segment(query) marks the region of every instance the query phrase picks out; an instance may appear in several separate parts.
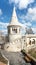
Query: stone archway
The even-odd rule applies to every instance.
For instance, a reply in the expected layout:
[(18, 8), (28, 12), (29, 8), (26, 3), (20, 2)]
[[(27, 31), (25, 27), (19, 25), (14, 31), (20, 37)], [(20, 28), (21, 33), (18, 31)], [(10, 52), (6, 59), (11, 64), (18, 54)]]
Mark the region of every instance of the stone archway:
[(35, 44), (35, 39), (33, 39), (32, 44)]
[(31, 38), (29, 42), (30, 46), (32, 44), (35, 44), (35, 39), (33, 39)]

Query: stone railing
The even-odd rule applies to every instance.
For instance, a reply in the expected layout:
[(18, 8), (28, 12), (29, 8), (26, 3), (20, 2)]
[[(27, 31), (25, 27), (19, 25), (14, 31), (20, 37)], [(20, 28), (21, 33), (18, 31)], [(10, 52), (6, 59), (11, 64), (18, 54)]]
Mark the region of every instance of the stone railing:
[(4, 56), (2, 52), (1, 53), (3, 59), (4, 57), (4, 63), (5, 61), (6, 65), (9, 65), (9, 60)]

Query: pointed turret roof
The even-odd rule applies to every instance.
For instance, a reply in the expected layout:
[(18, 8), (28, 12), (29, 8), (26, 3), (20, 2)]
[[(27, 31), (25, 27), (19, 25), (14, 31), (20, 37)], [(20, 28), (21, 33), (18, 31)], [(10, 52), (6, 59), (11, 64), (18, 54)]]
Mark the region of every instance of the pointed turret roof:
[(15, 25), (18, 26), (22, 26), (22, 24), (18, 22), (18, 19), (16, 13), (15, 7), (14, 6), (13, 13), (13, 14), (11, 18), (11, 22), (10, 22), (9, 26)]
[(18, 22), (18, 21), (17, 17), (15, 8), (14, 6), (12, 18), (11, 20), (11, 24), (13, 22)]

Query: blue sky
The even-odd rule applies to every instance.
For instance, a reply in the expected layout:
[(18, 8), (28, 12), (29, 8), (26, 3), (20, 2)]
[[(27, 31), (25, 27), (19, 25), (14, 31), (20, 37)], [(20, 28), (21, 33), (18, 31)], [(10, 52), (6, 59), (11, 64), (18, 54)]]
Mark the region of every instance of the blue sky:
[(25, 29), (28, 28), (30, 28), (30, 26), (35, 34), (36, 34), (36, 0), (0, 0), (0, 30), (2, 30), (6, 35), (7, 31), (7, 27), (11, 19), (12, 13), (13, 15), (13, 9), (15, 5), (17, 15), (18, 21), (23, 24), (23, 31), (24, 29), (23, 33), (25, 33)]

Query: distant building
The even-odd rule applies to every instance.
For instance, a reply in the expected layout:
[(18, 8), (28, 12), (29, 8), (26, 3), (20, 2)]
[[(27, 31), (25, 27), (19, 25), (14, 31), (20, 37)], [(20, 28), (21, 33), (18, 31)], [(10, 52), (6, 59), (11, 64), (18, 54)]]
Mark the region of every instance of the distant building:
[(26, 29), (26, 33), (24, 34), (34, 34), (32, 28), (28, 28), (30, 29)]
[(4, 38), (3, 33), (4, 32), (0, 31), (0, 49), (3, 49), (4, 47)]

